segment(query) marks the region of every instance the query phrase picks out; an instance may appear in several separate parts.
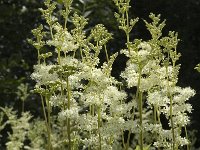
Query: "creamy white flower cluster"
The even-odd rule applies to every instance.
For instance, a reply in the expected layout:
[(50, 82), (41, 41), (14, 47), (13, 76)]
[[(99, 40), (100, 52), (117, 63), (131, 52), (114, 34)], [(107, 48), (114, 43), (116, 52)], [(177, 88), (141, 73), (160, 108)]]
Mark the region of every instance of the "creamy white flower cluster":
[[(94, 149), (112, 149), (114, 143), (117, 143), (121, 137), (125, 128), (125, 118), (122, 116), (128, 116), (127, 112), (129, 113), (132, 108), (130, 102), (127, 106), (125, 102), (126, 97), (126, 93), (118, 88), (119, 83), (115, 78), (111, 76), (112, 65), (117, 55), (116, 53), (108, 58), (108, 62), (103, 63), (102, 67), (97, 67), (99, 64), (99, 60), (98, 56), (101, 49), (107, 42), (111, 38), (110, 35), (103, 25), (96, 26), (94, 30), (93, 29), (89, 39), (85, 40), (83, 35), (79, 32), (81, 24), (78, 23), (83, 22), (82, 18), (75, 14), (73, 20), (77, 29), (73, 29), (72, 34), (64, 28), (58, 23), (59, 22), (52, 24), (52, 39), (45, 42), (47, 45), (55, 47), (55, 51), (58, 53), (57, 63), (51, 64), (42, 63), (38, 64), (34, 67), (35, 72), (31, 75), (32, 79), (36, 81), (35, 92), (39, 93), (43, 99), (44, 106), (46, 106), (45, 112), (46, 116), (47, 130), (48, 134), (47, 138), (51, 139), (51, 147), (63, 149), (64, 147), (69, 149), (76, 146), (76, 143), (80, 149), (80, 147)], [(79, 51), (81, 54), (81, 58), (75, 57)], [(92, 44), (90, 41), (93, 37), (96, 43)], [(102, 36), (96, 37), (96, 32), (97, 32)], [(64, 57), (62, 53), (59, 52), (64, 51)], [(74, 54), (70, 53), (71, 50)], [(83, 43), (77, 43), (81, 41)], [(62, 143), (68, 143), (65, 145)]]
[[(159, 16), (156, 17), (155, 15), (151, 14), (150, 17), (153, 20), (152, 24), (145, 21), (146, 25), (148, 29), (152, 35), (152, 40), (147, 41), (137, 40), (137, 38), (134, 42), (127, 45), (127, 49), (120, 51), (129, 58), (125, 71), (121, 73), (121, 77), (126, 81), (128, 89), (129, 88), (137, 87), (136, 100), (139, 108), (138, 109), (140, 119), (144, 119), (145, 121), (142, 122), (141, 120), (137, 122), (140, 128), (140, 139), (143, 139), (142, 135), (150, 131), (153, 134), (158, 136), (152, 137), (156, 142), (154, 142), (154, 146), (158, 148), (171, 149), (178, 148), (189, 143), (187, 137), (182, 137), (181, 133), (181, 129), (186, 127), (189, 123), (189, 118), (188, 113), (191, 113), (192, 109), (191, 104), (187, 103), (189, 98), (195, 95), (195, 91), (189, 87), (183, 88), (177, 86), (179, 65), (176, 65), (176, 61), (179, 59), (180, 54), (176, 52), (177, 36), (174, 32), (169, 32), (169, 37), (161, 37), (161, 34), (157, 35), (154, 31), (156, 28), (161, 31), (164, 25), (158, 25)], [(142, 109), (143, 105), (148, 105), (152, 112), (151, 116), (152, 119), (145, 120), (144, 117), (144, 113)], [(162, 129), (162, 122), (160, 116), (164, 115), (168, 121), (168, 129)], [(144, 141), (148, 141), (148, 139), (144, 137)], [(145, 98), (140, 96), (145, 94)], [(148, 124), (152, 124), (151, 128)]]

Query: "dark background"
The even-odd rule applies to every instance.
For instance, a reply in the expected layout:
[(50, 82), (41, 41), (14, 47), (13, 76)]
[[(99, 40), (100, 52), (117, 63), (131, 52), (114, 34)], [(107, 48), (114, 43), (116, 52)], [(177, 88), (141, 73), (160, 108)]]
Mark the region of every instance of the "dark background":
[[(131, 41), (135, 38), (141, 38), (147, 41), (150, 37), (149, 33), (145, 30), (145, 25), (142, 19), (149, 20), (148, 15), (152, 12), (156, 14), (161, 14), (161, 18), (167, 20), (163, 35), (166, 35), (168, 31), (177, 31), (181, 40), (178, 46), (178, 50), (182, 55), (179, 62), (181, 65), (178, 86), (185, 87), (189, 86), (196, 90), (196, 95), (190, 101), (194, 109), (191, 118), (191, 125), (189, 126), (189, 130), (195, 129), (199, 132), (196, 135), (197, 139), (196, 146), (200, 148), (200, 73), (193, 69), (200, 61), (200, 0), (172, 0), (168, 1), (164, 0), (131, 0), (130, 18), (139, 17), (140, 21), (135, 27), (131, 34)], [(43, 7), (43, 0), (0, 0), (0, 106), (12, 105), (21, 112), (19, 107), (20, 102), (16, 95), (17, 87), (22, 83), (29, 83), (29, 88), (32, 89), (34, 85), (30, 78), (30, 74), (33, 72), (33, 65), (36, 64), (36, 51), (32, 46), (27, 43), (27, 38), (32, 38), (31, 30), (36, 27), (42, 22), (45, 22), (41, 18), (41, 14), (38, 10), (38, 8)], [(89, 25), (86, 26), (88, 31), (96, 24), (101, 23), (105, 25), (110, 32), (114, 34), (114, 38), (108, 46), (109, 50), (109, 54), (119, 50), (124, 47), (125, 39), (124, 33), (118, 29), (117, 23), (113, 14), (117, 10), (112, 1), (113, 0), (74, 0), (73, 6), (74, 10), (78, 10), (80, 14), (90, 18)], [(28, 99), (25, 103), (25, 110), (30, 110), (33, 114), (38, 115), (40, 111), (40, 105), (39, 101), (35, 95), (33, 95), (28, 97)], [(118, 57), (114, 65), (115, 70), (113, 71), (113, 75), (117, 77), (124, 68), (126, 60), (122, 57)]]

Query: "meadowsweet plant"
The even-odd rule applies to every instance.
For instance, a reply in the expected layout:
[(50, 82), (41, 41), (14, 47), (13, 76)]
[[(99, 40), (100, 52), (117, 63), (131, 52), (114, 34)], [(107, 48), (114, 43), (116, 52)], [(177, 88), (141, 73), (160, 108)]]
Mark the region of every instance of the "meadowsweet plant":
[[(9, 134), (8, 141), (6, 145), (9, 150), (17, 145), (18, 149), (76, 150), (82, 149), (95, 150), (146, 150), (153, 149), (177, 150), (183, 148), (190, 150), (190, 143), (187, 132), (187, 126), (190, 121), (188, 114), (192, 112), (192, 107), (188, 102), (189, 98), (195, 95), (195, 91), (189, 87), (183, 88), (177, 86), (180, 65), (176, 63), (180, 56), (176, 49), (179, 40), (177, 33), (171, 31), (166, 35), (162, 35), (162, 30), (165, 25), (165, 21), (161, 21), (160, 15), (149, 14), (150, 22), (144, 20), (147, 29), (151, 35), (151, 39), (145, 41), (142, 39), (130, 39), (130, 34), (134, 26), (140, 19), (129, 19), (130, 0), (113, 0), (118, 10), (115, 14), (120, 29), (124, 31), (127, 39), (123, 49), (119, 53), (115, 53), (109, 56), (107, 45), (112, 36), (102, 23), (93, 27), (86, 35), (85, 28), (89, 20), (81, 16), (77, 13), (72, 14), (71, 8), (72, 0), (62, 0), (63, 9), (60, 13), (56, 12), (57, 3), (51, 0), (45, 0), (44, 4), (46, 8), (41, 8), (40, 10), (46, 23), (40, 25), (32, 31), (34, 38), (27, 40), (36, 48), (38, 61), (34, 68), (31, 78), (36, 82), (33, 92), (40, 96), (43, 114), (43, 118), (31, 119), (32, 117), (29, 112), (24, 112), (24, 102), (27, 97), (27, 85), (20, 85), (18, 95), (22, 101), (22, 113), (20, 118), (9, 108), (1, 108), (0, 119), (0, 131), (8, 124), (10, 124), (13, 132)], [(128, 59), (126, 66), (121, 74), (120, 82), (111, 75), (112, 66), (118, 55), (125, 55)], [(99, 56), (101, 50), (105, 55), (106, 60), (101, 66)], [(69, 17), (74, 27), (70, 31), (68, 28), (68, 23)], [(7, 116), (7, 121), (3, 124), (4, 114)], [(128, 94), (124, 89), (130, 89)], [(58, 18), (60, 14), (62, 19)]]

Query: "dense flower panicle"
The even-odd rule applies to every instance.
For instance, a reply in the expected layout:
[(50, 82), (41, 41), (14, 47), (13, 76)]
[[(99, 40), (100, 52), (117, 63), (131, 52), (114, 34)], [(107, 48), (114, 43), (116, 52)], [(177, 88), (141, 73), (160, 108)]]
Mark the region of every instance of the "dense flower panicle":
[(79, 118), (78, 111), (78, 107), (74, 107), (70, 109), (71, 110), (67, 109), (65, 110), (60, 112), (58, 115), (59, 119), (64, 120), (67, 118), (70, 118), (74, 120), (78, 120)]
[(139, 49), (149, 52), (153, 49), (151, 47), (147, 42), (143, 42), (139, 44), (138, 47)]
[(164, 91), (157, 91), (153, 92), (151, 94), (151, 91), (148, 95), (147, 102), (150, 104), (148, 105), (153, 105), (154, 106), (155, 105), (160, 106), (164, 106), (167, 102), (168, 104), (170, 100), (169, 99), (166, 95), (165, 97), (165, 93), (162, 92)]
[(72, 36), (67, 30), (63, 29), (61, 25), (57, 23), (53, 25), (53, 29), (55, 29), (56, 33), (55, 35), (54, 33), (54, 38), (52, 40), (48, 40), (47, 43), (48, 45), (53, 46), (56, 48), (56, 52), (58, 52), (58, 50), (65, 52), (63, 53), (68, 53), (68, 52), (76, 50), (78, 47), (79, 46), (75, 44), (75, 41), (74, 41)]
[(41, 65), (36, 65), (34, 66), (34, 70), (35, 70), (33, 74), (32, 72), (31, 78), (36, 81), (38, 85), (41, 85), (45, 84), (50, 81), (56, 81), (58, 79), (58, 75), (56, 73), (50, 74), (49, 71), (53, 66), (54, 68), (54, 65), (50, 65), (40, 64)]
[(139, 75), (138, 74), (136, 71), (137, 67), (135, 64), (131, 64), (129, 63), (125, 70), (121, 75), (121, 77), (126, 79), (127, 81), (128, 86), (129, 88), (132, 87), (137, 86), (137, 80)]
[(97, 120), (98, 120), (97, 116), (93, 116), (89, 114), (85, 115), (87, 114), (84, 114), (80, 116), (79, 122), (80, 128), (81, 126), (80, 130), (84, 131), (88, 131), (89, 132), (94, 130), (98, 128), (98, 125)]
[(74, 58), (71, 56), (67, 56), (65, 57), (61, 57), (61, 65), (64, 66), (66, 65), (75, 67), (76, 68), (80, 68), (82, 64), (81, 63), (78, 59)]
[(108, 86), (106, 90), (105, 88), (104, 95), (105, 103), (112, 106), (113, 105), (118, 104), (123, 101), (126, 97), (126, 93), (122, 91), (120, 91), (116, 88), (118, 87), (113, 86), (109, 86), (109, 88)]
[[(154, 119), (154, 125), (149, 118), (145, 124), (144, 114), (139, 107), (139, 113), (143, 120), (142, 125), (140, 120), (135, 124), (140, 126), (140, 134), (148, 134), (144, 131), (151, 131), (152, 134), (157, 133), (161, 139), (155, 138), (158, 141), (154, 142), (154, 146), (163, 147), (166, 149), (171, 149), (170, 141), (172, 142), (176, 140), (178, 141), (174, 145), (175, 148), (181, 146), (189, 144), (179, 135), (181, 135), (180, 128), (187, 126), (189, 124), (189, 120), (188, 113), (191, 113), (192, 108), (191, 104), (187, 103), (187, 100), (195, 95), (195, 91), (190, 88), (181, 88), (175, 85), (178, 81), (179, 65), (176, 65), (176, 62), (181, 55), (174, 50), (177, 44), (177, 35), (173, 33), (169, 32), (169, 37), (164, 37), (159, 40), (158, 38), (162, 35), (154, 32), (154, 28), (161, 31), (165, 23), (163, 23), (159, 26), (157, 26), (160, 19), (154, 15), (151, 15), (153, 22), (152, 24), (145, 22), (152, 35), (153, 39), (147, 42), (142, 42), (142, 40), (136, 40), (128, 45), (127, 46), (128, 50), (124, 49), (120, 52), (124, 54), (129, 58), (125, 71), (121, 73), (121, 77), (126, 81), (128, 88), (137, 87), (136, 99), (138, 106), (141, 105), (139, 102), (144, 100), (146, 101), (142, 103), (147, 103), (154, 113), (152, 115)], [(169, 130), (163, 130), (161, 126), (160, 130), (156, 127), (154, 131), (147, 128), (142, 128), (148, 123), (152, 124), (155, 128), (156, 123), (162, 124), (160, 120), (160, 116), (162, 113), (168, 121), (168, 124), (170, 128)], [(140, 98), (138, 93), (146, 93), (146, 99)], [(168, 133), (168, 136), (164, 136), (163, 132)], [(144, 140), (151, 142), (147, 138)], [(163, 50), (163, 46), (165, 47)], [(167, 54), (169, 58), (167, 58)]]

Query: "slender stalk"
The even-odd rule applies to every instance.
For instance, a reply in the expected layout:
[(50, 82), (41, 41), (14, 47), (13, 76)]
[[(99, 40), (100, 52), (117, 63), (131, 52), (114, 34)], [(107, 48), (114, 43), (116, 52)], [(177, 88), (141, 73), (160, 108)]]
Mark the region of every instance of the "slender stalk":
[[(49, 25), (51, 37), (53, 39), (54, 38), (53, 35), (52, 22), (49, 22)], [(52, 18), (51, 14), (50, 13), (49, 18)]]
[(154, 118), (153, 116), (154, 120), (154, 124), (158, 123), (157, 122), (157, 107), (158, 106), (154, 105), (154, 111), (153, 109)]
[(75, 49), (73, 53), (73, 58), (75, 58), (76, 53)]
[(143, 94), (140, 90), (140, 86), (141, 82), (142, 70), (140, 66), (139, 69), (139, 75), (137, 88), (136, 97), (138, 101), (139, 112), (140, 122), (140, 140), (139, 138), (140, 149), (143, 150), (143, 118), (142, 113), (143, 105), (142, 98)]
[(107, 63), (109, 61), (109, 57), (108, 56), (106, 44), (105, 43), (104, 47), (106, 55)]
[(112, 145), (113, 141), (113, 135), (111, 135), (109, 141), (109, 145)]
[(50, 31), (52, 39), (53, 39), (53, 33), (51, 25), (50, 27)]
[[(65, 96), (64, 95), (64, 89), (62, 84), (61, 85), (61, 97)], [(64, 111), (66, 108), (66, 104), (64, 98), (63, 100), (63, 107)], [(61, 79), (61, 83), (63, 83), (62, 81)]]
[[(66, 16), (65, 19), (64, 25), (64, 29), (66, 29), (67, 22), (68, 18), (68, 16)], [(66, 10), (67, 11), (68, 11), (67, 7)]]
[(124, 134), (123, 130), (121, 130), (122, 136), (122, 144), (124, 148), (124, 150), (127, 146), (125, 144), (124, 138)]
[(128, 43), (129, 45), (129, 33), (126, 33), (127, 39), (127, 47), (130, 55), (130, 49)]
[[(126, 10), (126, 19), (127, 23), (126, 24), (127, 30), (125, 31), (126, 33), (127, 40), (127, 44), (129, 44), (130, 40), (130, 37), (128, 29), (129, 31), (129, 21), (128, 10)], [(130, 49), (129, 46), (127, 45), (129, 53), (130, 53)]]
[[(154, 112), (153, 110), (154, 115), (153, 120), (154, 118), (154, 124), (158, 124), (156, 123), (161, 124), (160, 119), (159, 110), (157, 109), (159, 109), (157, 105), (154, 105)], [(160, 134), (158, 133), (154, 133), (156, 138), (159, 139), (160, 138)], [(159, 146), (157, 149), (160, 150)]]
[[(168, 66), (170, 57), (170, 53), (168, 51), (167, 60), (168, 62), (166, 68), (167, 83), (167, 89), (168, 93), (167, 93), (170, 100), (170, 119), (171, 123), (172, 135), (172, 150), (175, 150), (175, 141), (176, 143), (175, 134), (174, 128), (173, 115), (173, 105), (172, 107), (173, 103), (173, 99), (172, 95), (170, 91), (170, 87), (171, 88), (169, 84), (169, 77)], [(175, 62), (173, 62), (173, 71), (174, 73)]]
[[(186, 126), (184, 127), (185, 131), (186, 139), (189, 140), (187, 130)], [(190, 150), (190, 143), (188, 143), (187, 146), (187, 150)]]
[[(42, 48), (37, 48), (37, 52), (38, 64), (40, 64), (40, 49)], [(40, 41), (37, 37), (37, 43), (40, 43), (41, 41), (41, 39)]]
[(45, 120), (46, 128), (47, 128), (48, 142), (47, 140), (48, 144), (48, 150), (51, 150), (51, 140), (50, 133), (51, 135), (50, 131), (50, 128), (46, 114), (44, 103), (44, 100), (42, 95), (39, 96), (41, 96), (41, 100), (42, 104), (43, 112)]
[(157, 108), (157, 112), (158, 120), (159, 125), (161, 123), (160, 118), (160, 111), (159, 110), (161, 109)]
[(59, 48), (57, 49), (58, 53), (58, 59), (57, 57), (58, 61), (59, 66), (61, 64), (60, 55), (60, 49)]
[[(48, 125), (48, 124), (47, 121), (48, 123), (47, 118), (44, 104), (44, 100), (42, 95), (40, 95), (42, 104), (43, 112), (46, 124)], [(47, 129), (48, 131), (48, 128)]]
[(91, 103), (89, 107), (90, 111), (90, 115), (93, 116), (94, 116), (94, 105), (92, 104)]
[(143, 93), (141, 92), (139, 92), (139, 107), (140, 121), (140, 129), (141, 127), (140, 132), (140, 149), (143, 150), (143, 117), (142, 110), (143, 106), (142, 103), (143, 105), (142, 99)]
[(98, 127), (99, 141), (99, 150), (101, 150), (101, 134), (100, 130), (101, 124), (101, 111), (99, 106), (98, 108)]
[(49, 24), (50, 30), (51, 37), (53, 40), (53, 31), (51, 23), (50, 26)]
[(125, 150), (128, 150), (129, 146), (130, 137), (131, 133), (131, 129), (129, 129), (129, 131), (127, 141)]
[(173, 104), (172, 99), (173, 99), (169, 89), (170, 87), (169, 82), (169, 78), (168, 67), (166, 67), (167, 80), (168, 82), (167, 83), (167, 87), (168, 95), (170, 99), (170, 119), (171, 123), (172, 135), (172, 149), (175, 150), (175, 133), (174, 129), (173, 116), (173, 110), (172, 106)]
[(90, 115), (92, 115), (92, 105), (90, 103), (89, 108)]
[[(69, 148), (68, 146), (69, 150), (71, 150), (72, 145), (71, 140), (71, 133), (70, 135), (71, 131), (70, 127), (71, 129), (70, 122), (70, 118), (67, 118), (67, 129), (69, 144)], [(69, 77), (67, 77), (67, 94), (68, 104), (67, 107), (69, 111), (70, 109), (70, 102), (71, 96), (69, 82)]]
[[(136, 96), (136, 100), (138, 100), (140, 91), (141, 77), (142, 70), (139, 68), (139, 74), (137, 86)], [(138, 102), (139, 104), (139, 101)]]
[(93, 103), (91, 107), (92, 109), (92, 116), (94, 116), (95, 111), (94, 110), (95, 108)]
[(50, 106), (49, 99), (50, 98), (46, 97), (47, 111), (47, 115), (48, 119), (47, 117), (48, 123), (49, 131), (48, 135), (49, 134), (48, 136), (50, 144), (49, 142), (49, 145), (50, 149), (52, 149), (51, 142), (51, 124), (50, 111)]
[(172, 96), (170, 96), (170, 118), (171, 122), (172, 134), (172, 144), (173, 150), (175, 150), (175, 134), (174, 129), (173, 116), (172, 103)]
[(71, 134), (70, 127), (70, 118), (67, 118), (67, 130), (69, 143), (69, 148), (68, 146), (69, 150), (71, 150), (72, 143), (71, 142), (71, 137), (70, 132)]
[(83, 55), (82, 48), (81, 46), (80, 51), (81, 59), (83, 59)]
[[(130, 137), (131, 133), (131, 129), (129, 129), (127, 141), (126, 146), (126, 150), (128, 150), (129, 146)], [(133, 121), (134, 119), (135, 109), (133, 107), (133, 114), (132, 112), (133, 116)]]
[(39, 55), (40, 57), (40, 52), (38, 48), (37, 52), (38, 56), (37, 54), (38, 60), (38, 64), (40, 64), (40, 60)]

